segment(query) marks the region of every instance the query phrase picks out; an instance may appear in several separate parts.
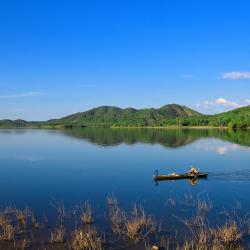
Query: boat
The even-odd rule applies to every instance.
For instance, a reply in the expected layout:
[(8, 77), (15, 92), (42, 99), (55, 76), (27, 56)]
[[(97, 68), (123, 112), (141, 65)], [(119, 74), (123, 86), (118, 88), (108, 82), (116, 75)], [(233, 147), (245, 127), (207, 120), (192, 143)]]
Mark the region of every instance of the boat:
[(203, 178), (207, 178), (208, 174), (209, 173), (204, 173), (200, 172), (196, 174), (191, 173), (179, 174), (174, 173), (170, 174), (162, 174), (154, 175), (153, 177), (155, 181), (167, 180), (171, 180), (186, 179), (192, 179)]

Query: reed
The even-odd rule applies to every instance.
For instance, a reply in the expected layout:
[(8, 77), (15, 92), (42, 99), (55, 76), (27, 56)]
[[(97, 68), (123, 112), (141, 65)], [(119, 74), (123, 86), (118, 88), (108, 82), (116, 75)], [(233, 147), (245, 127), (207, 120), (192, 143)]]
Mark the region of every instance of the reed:
[(32, 213), (31, 221), (32, 227), (36, 229), (39, 229), (40, 227), (40, 226), (34, 215)]
[(23, 250), (25, 249), (29, 249), (31, 244), (30, 245), (30, 240), (26, 238), (22, 239), (21, 239), (17, 241), (14, 241), (14, 249), (19, 249)]
[(126, 230), (125, 233), (129, 239), (130, 239), (137, 243), (138, 242), (143, 239), (144, 239), (151, 234), (156, 231), (157, 224), (156, 223), (154, 219), (150, 216), (146, 215), (145, 211), (142, 207), (137, 205), (138, 204), (134, 204), (132, 208), (132, 210), (129, 216), (128, 215), (125, 221), (125, 226)]
[(83, 229), (77, 229), (73, 232), (71, 242), (71, 248), (74, 250), (102, 250), (104, 242), (102, 237), (99, 236), (97, 232), (94, 228), (88, 228), (88, 230), (86, 231), (81, 230)]
[(140, 240), (144, 240), (150, 235), (156, 231), (157, 225), (157, 224), (153, 218), (145, 213), (145, 211), (142, 207), (137, 204), (133, 204), (131, 211), (128, 213), (124, 212), (118, 205), (116, 202), (115, 206), (111, 207), (110, 210), (110, 218), (113, 232), (121, 236), (125, 236), (136, 243), (140, 241)]
[(27, 219), (29, 214), (27, 210), (19, 210), (17, 209), (15, 213), (16, 217), (18, 222), (21, 227), (25, 227), (27, 223)]
[(113, 194), (112, 194), (108, 196), (107, 199), (107, 203), (109, 207), (113, 207), (118, 206), (118, 201), (116, 197), (115, 198)]
[(0, 217), (0, 240), (7, 241), (13, 241), (14, 239), (14, 228), (10, 221), (9, 217), (7, 215), (1, 214)]
[(65, 208), (63, 203), (61, 201), (61, 203), (55, 200), (54, 200), (52, 201), (51, 202), (51, 206), (57, 211), (58, 217), (58, 222), (63, 223), (63, 222), (65, 219), (70, 217), (70, 213), (67, 212)]
[(220, 228), (216, 231), (216, 237), (222, 241), (224, 243), (237, 243), (241, 241), (242, 239), (242, 235), (243, 235), (241, 231), (237, 225), (235, 221), (230, 221), (232, 222), (226, 222), (225, 225)]
[(125, 229), (126, 214), (119, 206), (117, 202), (114, 206), (110, 207), (110, 213), (111, 227), (113, 232), (118, 235), (122, 235), (123, 234)]
[(51, 233), (51, 237), (50, 242), (53, 243), (63, 243), (65, 239), (65, 230), (63, 226), (60, 226), (57, 228), (52, 232)]
[(90, 204), (89, 202), (85, 202), (83, 210), (80, 216), (81, 222), (84, 224), (89, 224), (93, 223), (92, 209)]

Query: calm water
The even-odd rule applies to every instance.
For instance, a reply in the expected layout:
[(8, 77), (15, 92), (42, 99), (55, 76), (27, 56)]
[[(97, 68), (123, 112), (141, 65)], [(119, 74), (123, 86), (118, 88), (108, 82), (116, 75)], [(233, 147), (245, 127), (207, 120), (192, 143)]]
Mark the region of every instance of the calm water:
[[(167, 223), (177, 223), (172, 215), (182, 216), (185, 212), (182, 206), (177, 203), (174, 207), (168, 206), (168, 198), (173, 198), (177, 201), (182, 201), (185, 195), (196, 197), (208, 196), (214, 205), (214, 214), (224, 209), (228, 210), (238, 208), (242, 214), (250, 211), (250, 131), (204, 130), (118, 129), (93, 129), (87, 129), (58, 131), (52, 130), (0, 130), (0, 204), (21, 207), (28, 205), (36, 214), (53, 213), (50, 201), (55, 199), (64, 203), (66, 208), (71, 208), (76, 204), (87, 200), (91, 202), (100, 224), (102, 220), (100, 215), (106, 210), (106, 196), (112, 192), (119, 200), (121, 205), (126, 208), (130, 207), (131, 203), (137, 201), (141, 203), (149, 213), (154, 214), (157, 219)], [(185, 172), (191, 164), (209, 173), (208, 179), (199, 181), (196, 185), (191, 185), (187, 180), (155, 183), (151, 178), (156, 169), (163, 173), (176, 172)]]

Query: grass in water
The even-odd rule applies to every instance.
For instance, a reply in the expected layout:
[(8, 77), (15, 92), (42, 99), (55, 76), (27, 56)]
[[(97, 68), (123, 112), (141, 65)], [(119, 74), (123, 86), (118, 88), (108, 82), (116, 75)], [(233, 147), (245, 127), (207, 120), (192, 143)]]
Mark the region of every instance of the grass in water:
[(51, 243), (63, 243), (65, 238), (65, 230), (63, 226), (62, 225), (58, 227), (52, 232), (51, 233)]
[(89, 202), (85, 202), (84, 207), (83, 205), (83, 210), (80, 216), (81, 220), (82, 223), (85, 224), (91, 224), (93, 223), (93, 219), (92, 210), (91, 206)]
[(103, 242), (104, 244), (102, 237), (100, 237), (95, 229), (91, 227), (90, 227), (85, 231), (81, 229), (77, 229), (73, 232), (71, 241), (71, 245), (72, 249), (77, 250), (85, 249), (88, 250), (102, 250), (103, 248)]
[[(227, 218), (223, 218), (225, 222), (219, 226), (209, 220), (213, 206), (209, 199), (197, 199), (192, 198), (192, 203), (191, 212), (186, 210), (187, 217), (183, 219), (176, 216), (176, 224), (180, 225), (176, 231), (165, 223), (165, 228), (159, 225), (153, 217), (146, 213), (145, 209), (137, 203), (133, 204), (131, 209), (125, 210), (121, 208), (116, 198), (112, 195), (107, 198), (109, 213), (108, 219), (104, 214), (104, 219), (107, 225), (99, 225), (98, 220), (94, 221), (93, 216), (92, 209), (88, 201), (79, 206), (73, 207), (71, 212), (67, 212), (62, 204), (56, 203), (57, 210), (60, 220), (50, 220), (46, 217), (47, 224), (39, 225), (35, 216), (29, 209), (22, 210), (8, 207), (0, 210), (0, 248), (4, 250), (7, 243), (9, 249), (46, 249), (53, 249), (56, 247), (64, 247), (75, 250), (82, 249), (90, 250), (111, 249), (116, 249), (120, 243), (127, 247), (135, 243), (135, 247), (143, 247), (146, 249), (158, 249), (201, 250), (216, 250), (229, 249), (240, 250), (245, 241), (250, 239), (248, 231), (249, 227), (249, 221), (247, 216), (242, 219), (235, 214), (231, 215), (227, 212)], [(101, 231), (104, 231), (108, 239), (98, 232), (99, 226), (102, 227)], [(41, 220), (45, 221), (44, 216), (41, 214)], [(186, 208), (185, 203), (182, 207)]]

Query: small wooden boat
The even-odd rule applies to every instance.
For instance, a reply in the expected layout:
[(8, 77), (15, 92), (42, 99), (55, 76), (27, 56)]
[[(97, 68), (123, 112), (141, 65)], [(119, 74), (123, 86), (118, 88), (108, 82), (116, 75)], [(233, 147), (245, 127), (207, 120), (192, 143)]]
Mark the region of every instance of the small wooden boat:
[(201, 173), (193, 174), (189, 173), (183, 174), (177, 174), (175, 173), (166, 175), (164, 174), (155, 175), (153, 176), (154, 180), (158, 181), (165, 180), (170, 180), (187, 179), (191, 179), (202, 178), (206, 178), (208, 174), (209, 173), (205, 173), (199, 172)]

